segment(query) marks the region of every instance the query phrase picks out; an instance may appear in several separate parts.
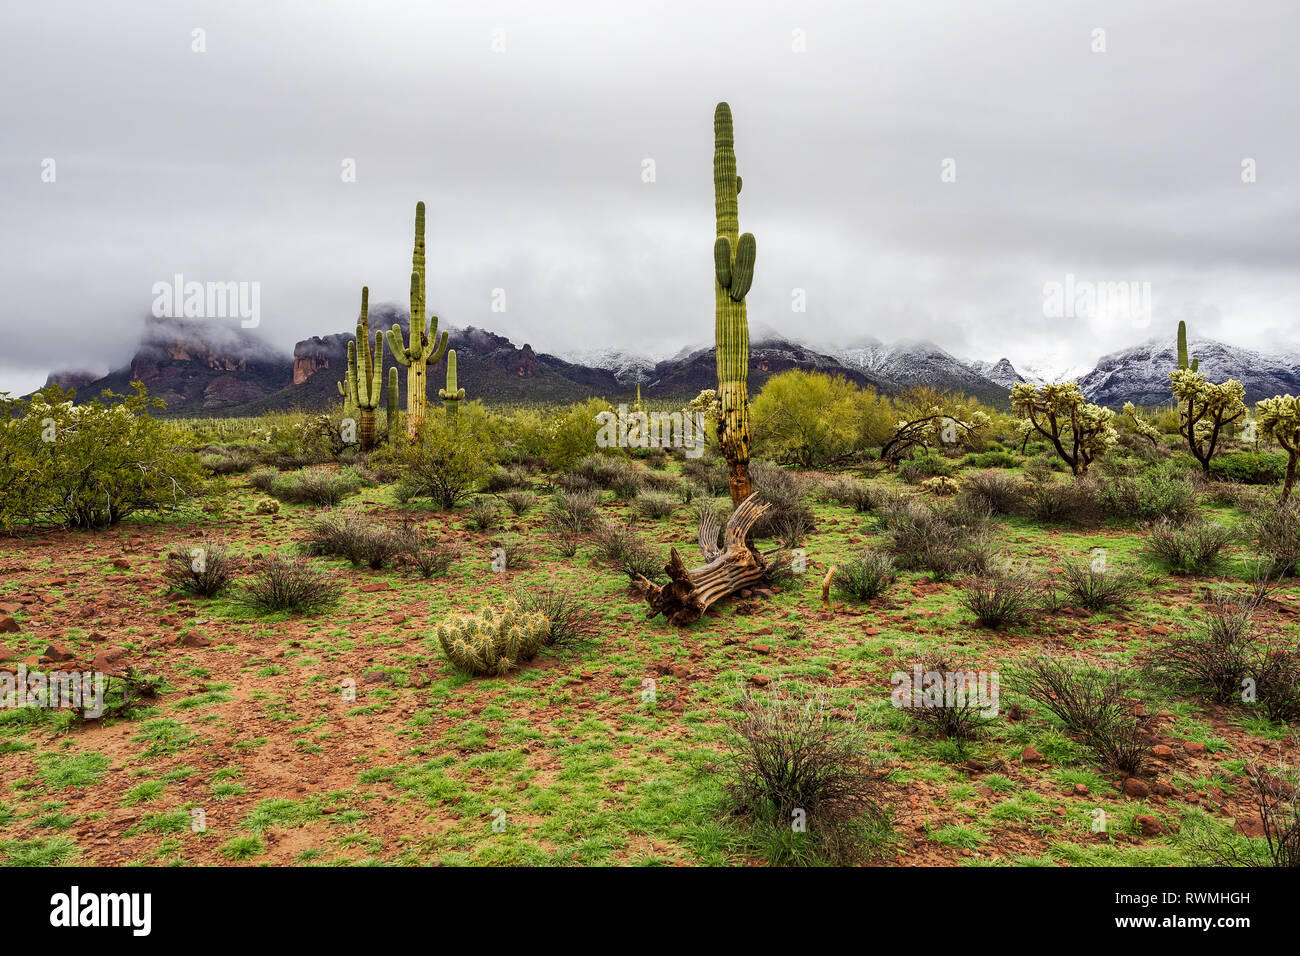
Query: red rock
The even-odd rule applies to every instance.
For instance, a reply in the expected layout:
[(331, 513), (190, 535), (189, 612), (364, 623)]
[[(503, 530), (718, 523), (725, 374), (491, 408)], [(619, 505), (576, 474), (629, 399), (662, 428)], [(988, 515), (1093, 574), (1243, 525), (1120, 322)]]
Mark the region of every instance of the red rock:
[(1167, 759), (1173, 757), (1174, 753), (1170, 746), (1162, 744), (1158, 744), (1152, 747), (1152, 752), (1155, 757), (1162, 759)]
[(1029, 763), (1042, 762), (1043, 760), (1041, 753), (1031, 746), (1026, 746), (1023, 751), (1021, 757), (1022, 763)]
[(764, 687), (771, 683), (771, 679), (769, 676), (760, 674), (749, 675), (748, 682), (759, 687)]
[(97, 671), (111, 671), (127, 653), (124, 648), (114, 647), (100, 650), (94, 656), (93, 669)]
[(0, 663), (4, 663), (16, 659), (17, 653), (6, 645), (0, 644)]
[(11, 615), (23, 610), (23, 605), (19, 603), (0, 603), (0, 614)]
[(375, 581), (373, 582), (368, 582), (360, 586), (359, 590), (364, 593), (369, 593), (385, 591), (393, 589), (387, 581)]
[(1089, 789), (1085, 784), (1077, 783), (1073, 787), (1073, 794), (1076, 796), (1085, 796), (1089, 794)]
[(64, 647), (56, 644), (50, 644), (44, 652), (43, 656), (54, 662), (65, 662), (73, 659), (75, 655)]
[(1143, 835), (1147, 837), (1154, 837), (1163, 834), (1163, 828), (1159, 821), (1154, 817), (1149, 815), (1139, 815), (1135, 819)]
[(749, 647), (756, 653), (765, 655), (770, 654), (772, 650), (770, 646), (762, 644), (753, 644)]
[(1189, 754), (1203, 754), (1206, 750), (1205, 744), (1201, 742), (1190, 741), (1186, 743), (1185, 748)]
[(212, 642), (202, 631), (196, 630), (190, 630), (177, 642), (182, 646), (194, 648), (210, 646)]
[(407, 614), (400, 612), (395, 612), (390, 619), (391, 623), (395, 625), (402, 625), (407, 619)]
[(1123, 785), (1123, 790), (1126, 795), (1135, 799), (1139, 799), (1147, 797), (1149, 793), (1149, 788), (1146, 783), (1133, 777), (1125, 778)]
[(7, 615), (0, 615), (0, 633), (17, 633), (23, 630), (12, 616)]

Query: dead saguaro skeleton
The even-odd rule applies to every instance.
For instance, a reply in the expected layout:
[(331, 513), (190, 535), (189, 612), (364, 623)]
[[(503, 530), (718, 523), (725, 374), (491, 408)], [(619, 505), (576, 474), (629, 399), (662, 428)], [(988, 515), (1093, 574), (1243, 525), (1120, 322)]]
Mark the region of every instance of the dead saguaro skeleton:
[(662, 613), (672, 625), (684, 625), (697, 621), (711, 605), (723, 597), (761, 582), (773, 562), (784, 549), (780, 547), (767, 552), (760, 552), (747, 543), (748, 532), (770, 506), (758, 502), (752, 493), (740, 503), (727, 522), (723, 536), (723, 547), (718, 547), (719, 518), (715, 512), (707, 511), (701, 516), (698, 536), (700, 548), (706, 563), (703, 567), (688, 569), (674, 547), (665, 570), (671, 580), (667, 585), (657, 585), (639, 574), (634, 582), (642, 591), (649, 605), (649, 619)]

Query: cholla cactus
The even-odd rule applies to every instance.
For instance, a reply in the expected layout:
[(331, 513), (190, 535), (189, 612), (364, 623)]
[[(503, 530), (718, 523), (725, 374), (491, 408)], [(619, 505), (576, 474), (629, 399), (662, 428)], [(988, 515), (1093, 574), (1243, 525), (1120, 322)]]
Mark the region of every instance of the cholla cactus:
[(1104, 454), (1119, 439), (1113, 424), (1113, 412), (1109, 409), (1087, 402), (1077, 382), (1036, 385), (1022, 381), (1011, 389), (1011, 402), (1013, 410), (1024, 417), (1032, 428), (1051, 443), (1058, 456), (1068, 465), (1075, 476), (1084, 475), (1092, 461)]
[(486, 607), (479, 615), (456, 615), (438, 626), (436, 634), (440, 644), (450, 660), (457, 666), (477, 675), (503, 675), (537, 655), (546, 642), (550, 628), (548, 620), (541, 614), (523, 611), (516, 602), (510, 601), (498, 611)]
[(1300, 457), (1300, 398), (1290, 395), (1280, 396), (1260, 401), (1257, 407), (1257, 426), (1265, 439), (1282, 447), (1288, 454), (1288, 463), (1281, 498), (1283, 504), (1289, 500), (1297, 469), (1297, 462)]
[(1149, 440), (1153, 446), (1158, 446), (1161, 438), (1160, 430), (1143, 417), (1132, 401), (1125, 403), (1122, 409), (1122, 414), (1130, 421), (1134, 433)]
[(937, 495), (946, 496), (956, 494), (961, 488), (961, 483), (957, 478), (939, 475), (921, 481), (921, 487), (925, 490)]
[(1217, 385), (1207, 381), (1202, 374), (1191, 368), (1170, 372), (1171, 389), (1178, 403), (1180, 419), (1180, 431), (1194, 457), (1201, 463), (1204, 475), (1209, 476), (1209, 464), (1221, 439), (1234, 421), (1245, 415), (1244, 385), (1233, 379)]

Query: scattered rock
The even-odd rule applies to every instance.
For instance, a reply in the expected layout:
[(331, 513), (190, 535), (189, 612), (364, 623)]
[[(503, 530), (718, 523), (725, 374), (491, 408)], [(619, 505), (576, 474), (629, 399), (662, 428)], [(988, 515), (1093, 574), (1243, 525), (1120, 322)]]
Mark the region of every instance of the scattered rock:
[(1203, 754), (1206, 750), (1206, 746), (1203, 742), (1190, 741), (1185, 744), (1186, 751), (1190, 754)]
[(182, 646), (194, 648), (210, 646), (212, 642), (202, 631), (192, 629), (181, 638), (179, 642)]
[(1074, 783), (1072, 792), (1074, 796), (1087, 796), (1089, 793), (1089, 789), (1084, 783)]
[(65, 647), (55, 644), (50, 644), (43, 653), (43, 657), (47, 658), (53, 662), (65, 662), (74, 659), (75, 655)]
[(1140, 829), (1143, 836), (1148, 837), (1153, 837), (1161, 835), (1164, 831), (1162, 826), (1158, 820), (1153, 816), (1147, 815), (1140, 815), (1134, 818)]
[(1160, 759), (1168, 759), (1174, 756), (1172, 748), (1164, 744), (1158, 744), (1152, 747), (1152, 752), (1154, 756)]
[(1150, 791), (1148, 785), (1144, 782), (1136, 778), (1130, 777), (1124, 780), (1123, 787), (1123, 792), (1128, 796), (1134, 799), (1141, 799), (1147, 797)]
[(374, 581), (363, 584), (359, 589), (362, 593), (371, 593), (391, 590), (392, 586), (386, 581)]
[(1041, 753), (1031, 746), (1026, 746), (1023, 751), (1021, 757), (1022, 763), (1033, 763), (1042, 762), (1044, 758)]
[(0, 615), (0, 633), (19, 633), (22, 629), (21, 627), (11, 615)]
[(764, 687), (771, 683), (771, 677), (767, 675), (755, 674), (748, 677), (749, 683), (759, 687)]

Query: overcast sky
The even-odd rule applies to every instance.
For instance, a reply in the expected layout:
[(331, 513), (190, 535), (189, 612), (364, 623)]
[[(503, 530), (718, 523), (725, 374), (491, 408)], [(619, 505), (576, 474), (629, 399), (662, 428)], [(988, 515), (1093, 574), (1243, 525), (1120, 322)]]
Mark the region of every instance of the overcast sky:
[[(1009, 358), (1019, 366), (1088, 365), (1100, 354), (1190, 324), (1192, 333), (1271, 351), (1300, 345), (1300, 64), (1300, 5), (1291, 0), (838, 2), (410, 2), (73, 2), (5, 3), (0, 14), (0, 390), (27, 391), (53, 368), (118, 366), (127, 360), (153, 305), (152, 285), (180, 273), (188, 280), (260, 283), (260, 333), (287, 352), (298, 338), (350, 328), (364, 283), (374, 300), (406, 302), (415, 200), (428, 203), (429, 302), (450, 324), (487, 327), (546, 352), (617, 347), (660, 354), (712, 340), (712, 108), (725, 98), (735, 114), (742, 229), (756, 234), (758, 254), (749, 320), (820, 347), (926, 338), (965, 358)], [(1150, 315), (1099, 308), (1059, 316), (1044, 308), (1045, 283), (1149, 282)], [(494, 289), (505, 289), (505, 312), (493, 312)], [(344, 161), (355, 160), (356, 182), (343, 182)], [(1255, 182), (1243, 182), (1243, 161), (1253, 161)]]

